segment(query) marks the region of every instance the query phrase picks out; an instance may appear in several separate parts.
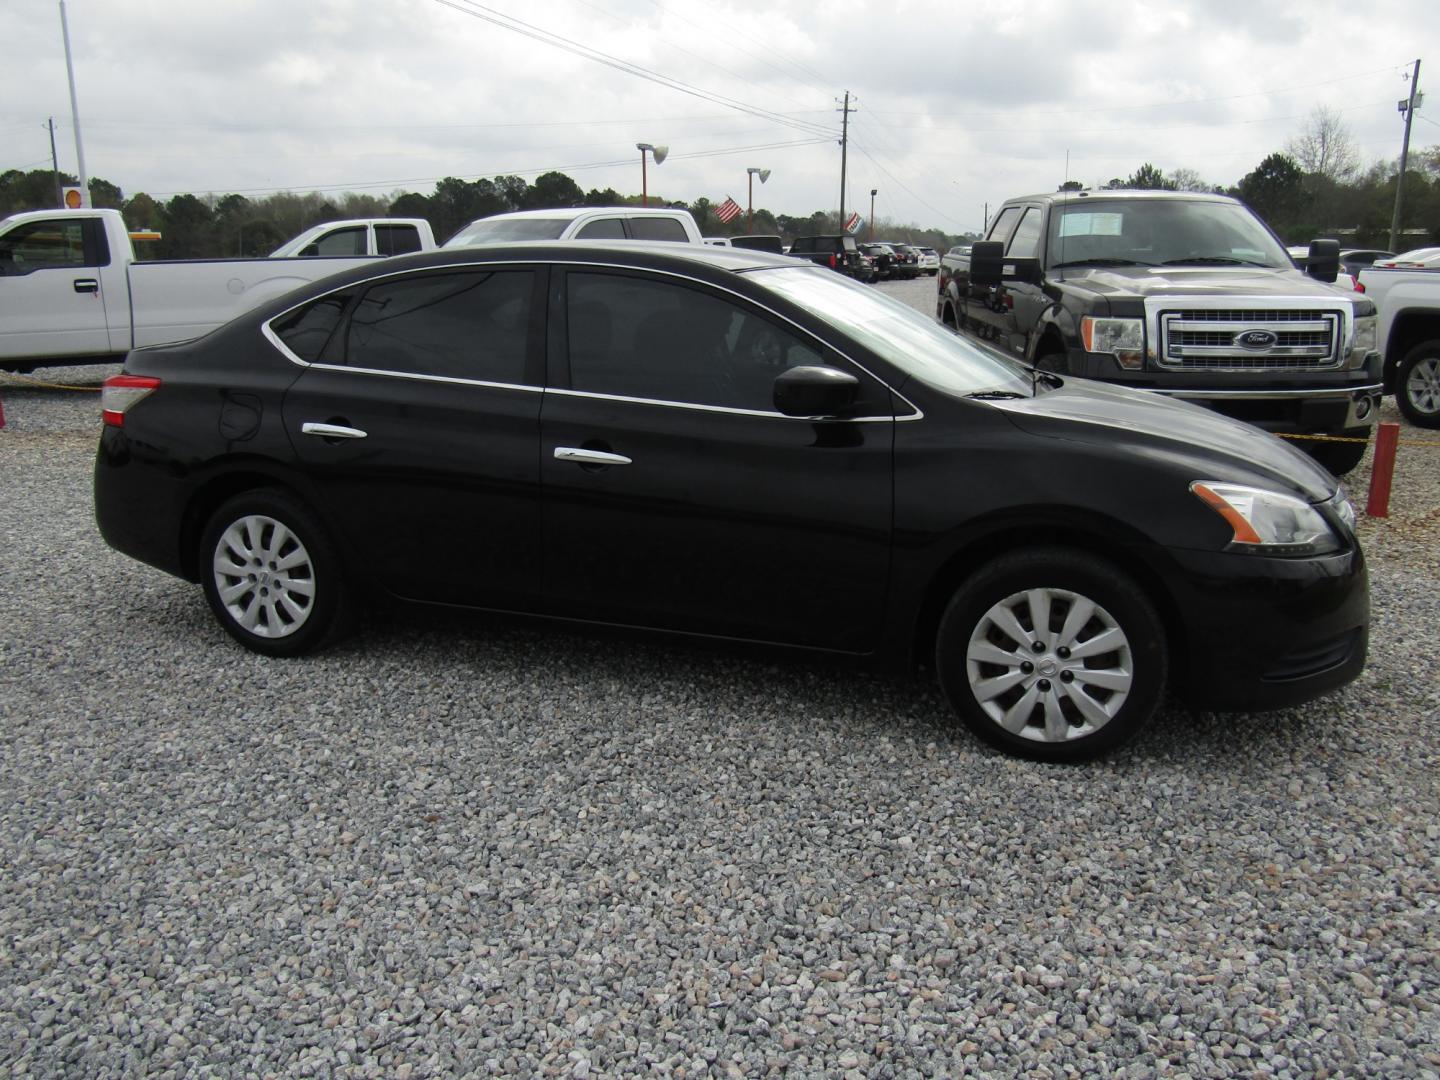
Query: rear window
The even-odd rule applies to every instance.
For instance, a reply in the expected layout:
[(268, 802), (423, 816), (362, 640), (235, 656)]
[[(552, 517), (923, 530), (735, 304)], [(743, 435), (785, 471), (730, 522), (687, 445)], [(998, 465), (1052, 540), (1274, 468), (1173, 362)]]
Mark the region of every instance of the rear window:
[(422, 247), (417, 227), (409, 225), (375, 225), (376, 246), (378, 254), (386, 256), (410, 253), (420, 251)]
[(574, 217), (520, 218), (508, 218), (500, 217), (480, 220), (466, 227), (445, 243), (446, 248), (516, 241), (558, 239)]
[(688, 242), (689, 237), (679, 219), (664, 217), (633, 217), (628, 220), (633, 239), (673, 242)]

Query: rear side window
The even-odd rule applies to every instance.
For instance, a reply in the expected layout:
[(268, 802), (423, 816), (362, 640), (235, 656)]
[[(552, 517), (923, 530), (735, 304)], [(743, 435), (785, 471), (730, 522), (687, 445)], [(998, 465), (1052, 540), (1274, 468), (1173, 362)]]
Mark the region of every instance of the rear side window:
[(510, 384), (524, 384), (533, 277), (531, 271), (508, 271), (445, 273), (408, 277), (373, 285), (361, 296), (350, 318), (345, 349), (345, 363), (355, 368)]
[(622, 220), (618, 218), (601, 218), (586, 223), (576, 234), (576, 239), (625, 239), (626, 237)]
[(375, 225), (375, 233), (377, 253), (386, 256), (410, 253), (420, 251), (422, 247), (418, 230), (415, 226), (405, 225)]
[(271, 328), (290, 351), (307, 363), (319, 363), (354, 293), (353, 289), (323, 297), (283, 316), (271, 323)]
[(662, 217), (632, 217), (629, 222), (633, 239), (674, 242), (687, 242), (689, 237), (680, 221), (674, 218)]

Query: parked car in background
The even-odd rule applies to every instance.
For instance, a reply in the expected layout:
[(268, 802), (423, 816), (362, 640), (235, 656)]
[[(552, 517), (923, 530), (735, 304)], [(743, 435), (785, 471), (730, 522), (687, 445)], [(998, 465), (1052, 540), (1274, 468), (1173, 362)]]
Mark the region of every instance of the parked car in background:
[(445, 242), (444, 248), (470, 247), (483, 244), (546, 240), (634, 240), (693, 243), (705, 243), (691, 214), (683, 210), (625, 206), (531, 210), (493, 215), (470, 223)]
[(1376, 267), (1411, 269), (1428, 269), (1440, 267), (1440, 247), (1422, 247), (1405, 252), (1387, 259), (1377, 259), (1371, 264)]
[[(198, 342), (132, 352), (122, 374), (106, 381), (94, 484), (96, 519), (105, 540), (123, 553), (201, 585), (219, 625), (249, 650), (280, 657), (312, 652), (351, 626), (359, 599), (373, 592), (413, 603), (471, 607), (933, 664), (953, 709), (978, 736), (1010, 752), (1051, 760), (1082, 760), (1121, 744), (1147, 721), (1169, 689), (1200, 708), (1274, 708), (1303, 701), (1353, 680), (1366, 661), (1367, 577), (1349, 502), (1330, 474), (1280, 440), (1197, 407), (1086, 380), (1042, 375), (974, 346), (896, 300), (790, 258), (702, 245), (528, 244), (408, 256), (355, 269), (270, 303)], [(124, 636), (145, 634), (120, 595), (96, 610)]]
[(920, 247), (916, 249), (918, 253), (918, 266), (922, 274), (933, 276), (938, 274), (940, 258), (935, 249), (926, 247)]
[(1099, 379), (1189, 400), (1278, 433), (1337, 436), (1350, 441), (1308, 440), (1301, 445), (1338, 475), (1359, 463), (1376, 417), (1382, 386), (1374, 304), (1357, 292), (1335, 288), (1339, 246), (1333, 241), (1315, 241), (1302, 273), (1267, 226), (1239, 201), (1222, 196), (1159, 191), (1107, 190), (1041, 194), (1008, 201), (998, 212), (986, 237), (965, 256), (945, 256), (937, 283), (937, 318), (1044, 370)]
[(908, 280), (919, 276), (919, 257), (917, 249), (907, 244), (893, 241), (884, 241), (895, 253), (893, 276)]
[(789, 248), (788, 255), (793, 258), (799, 258), (824, 266), (850, 277), (869, 282), (877, 279), (878, 273), (875, 260), (861, 251), (855, 237), (851, 234), (798, 236)]
[(1361, 284), (1378, 311), (1378, 341), (1384, 355), (1383, 375), (1385, 392), (1394, 394), (1399, 408), (1412, 423), (1426, 428), (1440, 428), (1440, 269), (1412, 269), (1377, 265), (1361, 272)]
[[(1338, 289), (1364, 292), (1359, 285), (1356, 276), (1345, 269), (1342, 254), (1342, 258), (1333, 283)], [(1297, 267), (1303, 270), (1307, 268), (1310, 252), (1309, 246), (1289, 246), (1286, 250)]]
[(436, 245), (430, 223), (423, 219), (403, 219), (381, 218), (340, 220), (314, 226), (276, 249), (269, 257), (325, 257), (388, 256), (436, 249)]
[(731, 246), (739, 248), (769, 252), (773, 254), (784, 254), (785, 250), (782, 239), (779, 235), (765, 234), (749, 234), (730, 237)]
[(876, 243), (865, 243), (860, 245), (860, 251), (873, 260), (875, 268), (877, 280), (889, 280), (898, 276), (896, 252), (888, 245)]

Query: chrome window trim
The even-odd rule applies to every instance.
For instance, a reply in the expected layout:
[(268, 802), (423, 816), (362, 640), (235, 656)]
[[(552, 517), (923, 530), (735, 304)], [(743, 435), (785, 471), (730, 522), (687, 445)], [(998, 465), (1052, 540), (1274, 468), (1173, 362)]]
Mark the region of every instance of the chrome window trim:
[[(533, 267), (571, 267), (637, 271), (661, 275), (726, 294), (746, 305), (756, 308), (846, 361), (882, 387), (911, 410), (910, 414), (853, 418), (847, 422), (895, 422), (923, 419), (923, 411), (893, 387), (847, 354), (822, 340), (787, 316), (735, 290), (671, 270), (632, 266), (628, 264), (558, 259), (545, 259), (513, 263), (479, 263), (470, 261), (425, 267), (423, 272), (454, 270), (482, 267), (519, 269)], [(262, 335), (286, 358), (300, 367), (340, 372), (350, 372), (455, 384), (631, 402), (730, 414), (776, 417), (792, 420), (809, 418), (790, 417), (775, 411), (752, 410), (660, 399), (650, 399), (525, 384), (514, 384), (310, 362), (300, 357), (287, 347), (271, 325), (293, 312), (333, 293), (323, 293), (295, 304), (261, 323)], [(415, 271), (402, 270), (376, 274), (337, 288), (331, 292), (368, 287), (387, 279), (404, 277)]]
[(851, 423), (893, 423), (923, 419), (923, 414), (917, 407), (912, 414), (901, 416), (892, 415), (857, 417), (804, 417), (792, 416), (774, 411), (758, 410), (690, 403), (566, 389), (549, 388), (544, 392), (550, 395), (617, 402), (621, 403), (656, 406), (694, 411), (804, 422), (829, 421)]

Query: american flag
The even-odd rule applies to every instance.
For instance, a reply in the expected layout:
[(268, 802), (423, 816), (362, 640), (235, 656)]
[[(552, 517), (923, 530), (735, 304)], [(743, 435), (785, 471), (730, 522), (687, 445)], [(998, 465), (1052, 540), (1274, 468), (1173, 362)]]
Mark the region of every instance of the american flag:
[(715, 208), (715, 214), (721, 222), (728, 223), (742, 212), (742, 207), (730, 197), (727, 196), (726, 200)]
[(846, 221), (844, 225), (844, 231), (848, 233), (854, 233), (860, 226), (862, 219), (859, 213), (855, 211)]

